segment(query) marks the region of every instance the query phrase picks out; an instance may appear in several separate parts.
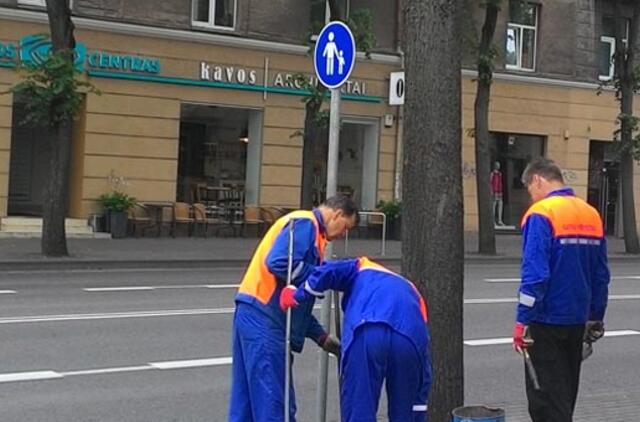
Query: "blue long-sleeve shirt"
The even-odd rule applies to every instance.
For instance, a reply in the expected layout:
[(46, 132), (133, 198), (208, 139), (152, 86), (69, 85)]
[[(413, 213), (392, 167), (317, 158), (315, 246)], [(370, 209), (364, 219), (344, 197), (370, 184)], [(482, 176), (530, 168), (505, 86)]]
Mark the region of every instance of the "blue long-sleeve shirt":
[(534, 322), (558, 325), (582, 324), (588, 320), (603, 320), (607, 304), (610, 275), (607, 263), (607, 249), (601, 220), (596, 210), (575, 196), (572, 189), (564, 188), (553, 192), (530, 208), (523, 220), (523, 254), (517, 313), (517, 321), (526, 324)]

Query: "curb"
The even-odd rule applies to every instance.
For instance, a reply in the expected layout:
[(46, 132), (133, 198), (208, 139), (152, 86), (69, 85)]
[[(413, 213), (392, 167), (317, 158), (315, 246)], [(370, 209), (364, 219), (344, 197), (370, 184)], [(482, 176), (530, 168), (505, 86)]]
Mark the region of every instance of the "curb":
[[(0, 262), (0, 271), (49, 271), (82, 270), (136, 269), (174, 269), (178, 268), (191, 269), (222, 268), (245, 268), (248, 263), (248, 259), (175, 259), (171, 260), (159, 259), (141, 260), (137, 259), (129, 260), (109, 260), (73, 259), (59, 259), (45, 260), (21, 260)], [(519, 264), (522, 258), (511, 256), (492, 256), (466, 255), (464, 264)], [(609, 257), (609, 263), (640, 262), (640, 256), (626, 255), (615, 255)], [(399, 266), (401, 262), (401, 257), (372, 257), (376, 261), (389, 266)]]

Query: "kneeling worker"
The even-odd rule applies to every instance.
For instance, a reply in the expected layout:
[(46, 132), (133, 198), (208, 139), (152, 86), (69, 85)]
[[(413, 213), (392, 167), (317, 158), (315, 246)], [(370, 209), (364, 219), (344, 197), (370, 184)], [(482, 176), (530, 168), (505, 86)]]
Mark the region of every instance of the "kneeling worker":
[(388, 399), (388, 417), (391, 422), (426, 421), (428, 395), (431, 383), (431, 364), (429, 348), (430, 338), (427, 326), (427, 308), (424, 300), (416, 288), (410, 281), (380, 265), (363, 257), (358, 259), (330, 262), (316, 268), (307, 280), (297, 288), (292, 286), (283, 289), (280, 298), (280, 305), (283, 310), (301, 305), (322, 296), (323, 292), (329, 289), (345, 292), (342, 302), (344, 314), (344, 329), (342, 341), (341, 384), (341, 410), (343, 422), (375, 422), (382, 384), (385, 380)]

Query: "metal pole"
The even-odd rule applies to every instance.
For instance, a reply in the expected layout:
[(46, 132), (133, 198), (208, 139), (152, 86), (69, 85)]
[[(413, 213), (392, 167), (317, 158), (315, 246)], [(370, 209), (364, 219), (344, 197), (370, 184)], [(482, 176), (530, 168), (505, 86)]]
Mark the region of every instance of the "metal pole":
[[(327, 169), (327, 179), (326, 194), (328, 198), (336, 195), (337, 189), (338, 158), (339, 150), (340, 114), (340, 89), (331, 89), (328, 156)], [(317, 422), (326, 422), (327, 389), (328, 377), (328, 354), (323, 351), (320, 356), (317, 401)], [(321, 322), (324, 328), (330, 331), (332, 295), (329, 290), (325, 295), (323, 302), (321, 314)], [(333, 255), (333, 247), (331, 243), (326, 247), (325, 254), (325, 259), (330, 259)]]
[[(286, 335), (285, 368), (285, 380), (284, 403), (284, 422), (290, 422), (290, 397), (291, 375), (291, 327), (292, 311), (289, 307), (286, 314)], [(295, 219), (291, 219), (289, 222), (289, 233), (288, 256), (287, 279), (287, 286), (289, 286), (292, 282), (294, 230)]]

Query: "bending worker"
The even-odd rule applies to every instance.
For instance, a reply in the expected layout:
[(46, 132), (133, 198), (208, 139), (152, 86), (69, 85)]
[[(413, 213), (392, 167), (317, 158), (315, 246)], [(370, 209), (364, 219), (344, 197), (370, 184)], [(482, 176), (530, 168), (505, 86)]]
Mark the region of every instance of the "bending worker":
[(582, 357), (583, 337), (593, 341), (604, 334), (603, 320), (607, 304), (610, 274), (607, 263), (606, 241), (600, 216), (594, 208), (576, 196), (571, 188), (565, 186), (560, 168), (551, 160), (537, 159), (529, 164), (523, 173), (522, 180), (534, 202), (523, 218), (523, 253), (517, 317), (513, 334), (513, 345), (518, 352), (528, 349), (541, 389), (536, 389), (529, 373), (525, 372), (529, 412), (533, 422), (571, 422), (577, 397)]
[(416, 288), (410, 281), (378, 264), (363, 257), (358, 259), (329, 262), (317, 268), (304, 284), (296, 288), (290, 287), (283, 289), (280, 300), (281, 308), (301, 307), (311, 303), (325, 291), (329, 289), (345, 292), (342, 302), (344, 314), (344, 329), (342, 341), (341, 384), (341, 410), (343, 422), (375, 422), (382, 384), (385, 380), (388, 400), (388, 417), (391, 422), (425, 422), (427, 418), (427, 402), (431, 381), (430, 338), (427, 326), (427, 308), (424, 300)]
[[(229, 418), (230, 422), (284, 421), (285, 358), (286, 342), (285, 338), (286, 316), (280, 309), (278, 303), (281, 290), (286, 284), (288, 270), (289, 226), (293, 220), (294, 228), (293, 267), (292, 274), (293, 284), (298, 285), (308, 278), (316, 266), (322, 263), (326, 242), (339, 238), (349, 229), (357, 224), (358, 211), (353, 201), (345, 197), (332, 197), (312, 211), (296, 211), (279, 218), (267, 232), (257, 248), (242, 281), (235, 299), (236, 305), (233, 328), (233, 349), (232, 382)], [(312, 314), (313, 300), (292, 313), (291, 347), (294, 352), (302, 352), (305, 337), (310, 338), (326, 351), (339, 355), (339, 342), (327, 333)], [(296, 410), (293, 383), (290, 392), (290, 420), (294, 422)]]

